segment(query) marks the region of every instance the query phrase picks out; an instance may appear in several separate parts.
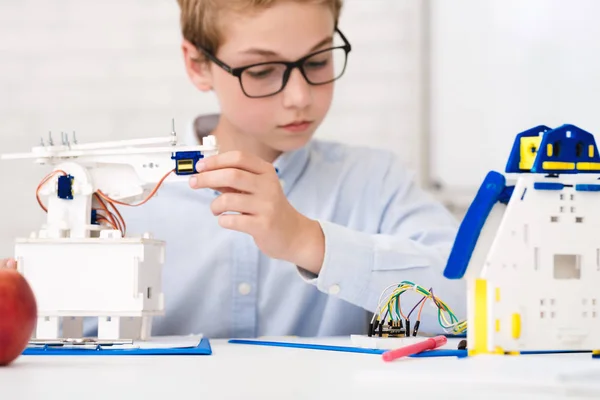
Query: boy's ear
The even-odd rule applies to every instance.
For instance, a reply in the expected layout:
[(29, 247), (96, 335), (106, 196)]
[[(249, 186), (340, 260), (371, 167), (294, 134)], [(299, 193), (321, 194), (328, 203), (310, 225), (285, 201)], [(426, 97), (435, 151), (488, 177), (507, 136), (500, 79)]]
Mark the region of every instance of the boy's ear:
[(212, 76), (210, 72), (210, 66), (204, 55), (199, 52), (193, 44), (184, 39), (182, 43), (182, 48), (186, 70), (187, 74), (194, 85), (201, 91), (208, 91), (212, 90)]

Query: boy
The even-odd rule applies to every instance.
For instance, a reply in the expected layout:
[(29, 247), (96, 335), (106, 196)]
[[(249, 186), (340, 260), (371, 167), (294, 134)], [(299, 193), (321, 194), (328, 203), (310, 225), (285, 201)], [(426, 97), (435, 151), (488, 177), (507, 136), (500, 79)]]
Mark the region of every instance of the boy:
[[(366, 332), (368, 316), (375, 310), (380, 294), (388, 286), (407, 280), (432, 288), (460, 317), (464, 315), (464, 285), (443, 278), (442, 272), (456, 233), (456, 224), (451, 215), (417, 188), (410, 175), (389, 152), (348, 147), (310, 139), (328, 112), (333, 94), (333, 81), (341, 77), (351, 47), (337, 26), (342, 0), (180, 0), (184, 63), (191, 82), (201, 91), (214, 91), (220, 103), (221, 115), (200, 117), (194, 124), (195, 141), (208, 134), (216, 135), (221, 153), (198, 163), (199, 173), (186, 184), (164, 184), (158, 197), (139, 208), (125, 210), (128, 231), (150, 231), (168, 243), (163, 283), (167, 314), (153, 321), (153, 335), (182, 335), (199, 332), (208, 337), (252, 337), (266, 335), (332, 336)], [(440, 332), (436, 310), (428, 306), (421, 322), (421, 331)], [(414, 305), (419, 298), (414, 295), (405, 307)], [(89, 335), (95, 333), (93, 324), (85, 332)], [(334, 39), (339, 39), (345, 44), (334, 47)]]

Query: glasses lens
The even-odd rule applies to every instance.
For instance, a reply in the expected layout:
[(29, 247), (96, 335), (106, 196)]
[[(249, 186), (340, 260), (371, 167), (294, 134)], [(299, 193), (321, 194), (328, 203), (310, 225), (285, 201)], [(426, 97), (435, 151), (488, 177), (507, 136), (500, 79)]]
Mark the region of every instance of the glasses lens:
[(268, 63), (261, 65), (255, 66), (245, 70), (244, 71), (241, 76), (241, 81), (244, 92), (249, 96), (255, 97), (266, 96), (277, 92), (282, 88), (284, 74), (286, 70), (286, 66), (284, 64), (276, 63)]
[(345, 49), (341, 48), (337, 48), (321, 52), (314, 55), (305, 61), (303, 68), (308, 81), (313, 84), (322, 84), (330, 82), (341, 77), (345, 70), (346, 66), (347, 58)]

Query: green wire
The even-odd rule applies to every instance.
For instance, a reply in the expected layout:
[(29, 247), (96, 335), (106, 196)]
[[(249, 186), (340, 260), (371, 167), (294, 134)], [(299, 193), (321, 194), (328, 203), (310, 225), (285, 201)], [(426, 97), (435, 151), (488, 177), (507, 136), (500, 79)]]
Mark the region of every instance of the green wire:
[[(448, 329), (452, 327), (454, 331), (461, 330), (461, 324), (455, 314), (442, 302), (434, 302), (438, 307), (438, 322), (443, 328)], [(394, 295), (388, 303), (388, 312), (393, 322), (395, 319), (394, 314), (401, 318), (399, 305), (400, 301), (400, 296), (411, 288), (405, 288), (405, 289)], [(403, 281), (395, 288), (399, 288), (403, 286), (409, 286), (422, 295), (426, 297), (432, 297), (430, 292), (421, 286), (409, 281)], [(450, 318), (450, 325), (445, 325), (442, 320), (442, 314), (443, 310), (447, 312)], [(395, 300), (395, 314), (392, 311), (392, 305), (391, 307), (392, 300)]]

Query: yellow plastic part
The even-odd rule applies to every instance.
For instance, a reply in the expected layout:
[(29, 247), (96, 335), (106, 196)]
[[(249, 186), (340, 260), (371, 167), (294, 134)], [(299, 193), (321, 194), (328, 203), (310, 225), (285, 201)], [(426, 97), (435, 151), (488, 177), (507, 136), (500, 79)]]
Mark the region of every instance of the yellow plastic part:
[(520, 155), (519, 168), (523, 170), (530, 170), (533, 166), (542, 137), (540, 136), (533, 137), (522, 137), (520, 140)]
[(594, 355), (600, 355), (600, 350), (593, 350), (592, 353)]
[(588, 148), (588, 155), (590, 158), (594, 157), (594, 145), (589, 145)]
[(496, 288), (495, 291), (495, 300), (496, 302), (500, 302), (500, 288)]
[(484, 279), (475, 279), (475, 286), (474, 295), (475, 305), (474, 309), (475, 317), (475, 324), (474, 329), (475, 333), (474, 338), (475, 342), (473, 348), (475, 354), (484, 354), (488, 352), (488, 321), (487, 298), (487, 281)]
[(571, 170), (575, 169), (575, 163), (569, 162), (560, 162), (544, 161), (542, 166), (544, 169), (553, 170)]
[(500, 319), (496, 319), (495, 322), (495, 328), (496, 332), (500, 332)]
[(515, 312), (512, 316), (512, 337), (517, 340), (520, 336), (521, 332), (521, 319), (520, 314), (516, 313)]
[(177, 171), (180, 172), (192, 172), (194, 167), (192, 159), (182, 159), (177, 161)]
[(547, 144), (547, 155), (548, 157), (552, 157), (553, 153), (553, 145), (551, 144)]
[(580, 162), (578, 163), (577, 164), (577, 169), (580, 170), (600, 170), (600, 163), (592, 162)]
[(518, 351), (509, 351), (505, 353), (507, 355), (516, 356), (520, 355), (520, 352)]

